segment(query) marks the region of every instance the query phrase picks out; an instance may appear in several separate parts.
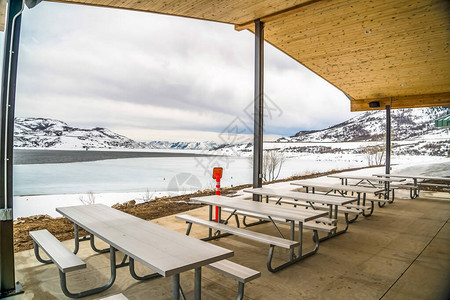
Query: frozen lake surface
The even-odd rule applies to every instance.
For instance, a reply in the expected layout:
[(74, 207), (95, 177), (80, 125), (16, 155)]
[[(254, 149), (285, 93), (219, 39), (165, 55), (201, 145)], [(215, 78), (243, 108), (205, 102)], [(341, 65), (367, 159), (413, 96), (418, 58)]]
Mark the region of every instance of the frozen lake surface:
[[(119, 192), (156, 191), (166, 191), (177, 192), (181, 189), (192, 191), (214, 187), (214, 182), (211, 177), (213, 167), (224, 167), (222, 186), (233, 186), (252, 182), (251, 159), (244, 157), (206, 157), (202, 156), (176, 157), (168, 157), (149, 157), (114, 159), (85, 162), (35, 164), (16, 165), (14, 169), (14, 192), (16, 196), (27, 195), (58, 194)], [(342, 156), (324, 157), (320, 160), (313, 160), (309, 157), (288, 158), (280, 172), (280, 178), (284, 178), (289, 176), (334, 169), (342, 169), (365, 166), (366, 162), (362, 159), (349, 158)], [(189, 183), (173, 182), (181, 180), (180, 174), (191, 175), (196, 180)]]
[[(96, 203), (102, 203), (110, 205), (131, 200), (143, 201), (150, 198), (187, 193), (205, 189), (211, 189), (215, 188), (215, 182), (211, 177), (213, 167), (224, 167), (224, 174), (221, 183), (223, 187), (252, 183), (252, 172), (251, 159), (247, 157), (202, 156), (196, 155), (177, 156), (172, 154), (165, 156), (160, 154), (148, 157), (137, 157), (78, 162), (20, 164), (14, 166), (14, 218), (40, 214), (48, 214), (52, 216), (58, 216), (54, 209), (59, 206), (78, 205), (82, 203), (80, 198), (87, 199), (87, 193), (94, 193)], [(281, 170), (279, 178), (285, 178), (296, 175), (367, 166), (367, 161), (364, 155), (344, 154), (299, 154), (287, 159)], [(423, 157), (409, 157), (393, 157), (393, 164), (403, 164), (402, 168), (409, 173), (432, 174), (439, 176), (450, 176), (450, 162), (449, 158)], [(58, 151), (52, 150), (57, 155)]]

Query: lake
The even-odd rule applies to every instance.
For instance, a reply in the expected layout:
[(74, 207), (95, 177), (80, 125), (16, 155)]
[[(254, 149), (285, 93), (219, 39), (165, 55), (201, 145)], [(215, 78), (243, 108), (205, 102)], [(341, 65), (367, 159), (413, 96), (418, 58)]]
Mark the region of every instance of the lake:
[[(96, 151), (77, 151), (49, 150), (16, 150), (14, 154), (15, 158), (14, 177), (14, 192), (15, 196), (26, 195), (39, 195), (72, 194), (91, 192), (95, 193), (161, 191), (176, 192), (185, 192), (208, 188), (212, 189), (216, 185), (212, 177), (212, 167), (224, 167), (224, 173), (221, 186), (233, 186), (252, 182), (252, 167), (250, 158), (246, 157), (216, 156), (205, 156), (195, 152), (180, 151), (154, 152)], [(353, 155), (317, 155), (309, 155), (288, 158), (282, 168), (279, 178), (334, 169), (342, 169), (365, 166), (366, 162), (363, 158)]]

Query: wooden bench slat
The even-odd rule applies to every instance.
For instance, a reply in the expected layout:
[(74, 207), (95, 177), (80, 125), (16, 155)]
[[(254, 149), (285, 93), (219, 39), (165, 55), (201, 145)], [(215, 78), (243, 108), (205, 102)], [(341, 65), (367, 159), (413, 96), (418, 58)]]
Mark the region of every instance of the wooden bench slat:
[[(308, 207), (311, 207), (310, 204), (299, 201), (286, 200), (283, 199), (279, 201), (281, 203), (293, 205)], [(340, 206), (338, 210), (339, 213), (344, 213), (344, 212), (356, 214), (360, 214), (362, 212), (357, 210), (345, 209), (346, 210), (342, 209), (350, 205), (355, 205), (353, 204), (347, 204), (344, 206)], [(314, 207), (319, 210), (329, 211), (329, 207), (321, 204), (314, 204)], [(278, 201), (278, 200), (279, 199), (273, 199), (269, 198), (270, 201)], [(322, 218), (318, 218), (314, 220), (319, 220)], [(368, 210), (371, 207), (367, 207)], [(329, 219), (332, 220), (336, 220), (334, 219)]]
[(336, 225), (329, 225), (312, 221), (308, 221), (308, 222), (303, 223), (303, 228), (307, 229), (323, 231), (328, 232), (330, 232), (338, 227), (334, 226)]
[[(307, 203), (302, 201), (287, 200), (283, 199), (280, 200), (275, 198), (269, 198), (269, 201), (277, 202), (287, 204), (295, 205), (305, 207), (310, 207), (310, 204)], [(324, 205), (320, 204), (318, 205), (323, 206), (328, 210), (328, 208)]]
[[(385, 189), (385, 185), (384, 183), (382, 184), (374, 184), (374, 186), (381, 189)], [(390, 183), (389, 186), (389, 190), (396, 189), (398, 185)], [(356, 186), (367, 187), (373, 187), (373, 185), (365, 184), (359, 184)]]
[(120, 294), (113, 295), (105, 298), (99, 299), (102, 300), (128, 300), (128, 298), (127, 297), (120, 293)]
[(355, 204), (348, 204), (343, 207), (345, 208), (353, 208), (359, 210), (369, 210), (372, 208), (369, 206), (367, 206)]
[(359, 209), (353, 208), (351, 208), (343, 207), (339, 209), (339, 213), (356, 214), (361, 214), (363, 211)]
[(232, 278), (240, 282), (245, 283), (253, 280), (261, 276), (260, 272), (241, 265), (228, 260), (223, 260), (207, 265), (207, 267), (216, 271)]
[(449, 184), (439, 184), (435, 183), (437, 184), (433, 183), (418, 183), (418, 185), (423, 186), (427, 186), (442, 187), (449, 187)]
[[(269, 219), (265, 216), (251, 212), (245, 212), (237, 210), (236, 213), (236, 214), (240, 215), (244, 215), (246, 216), (255, 218), (260, 219), (264, 219), (268, 220)], [(272, 217), (272, 219), (276, 222), (284, 223), (288, 222), (287, 220), (282, 218), (276, 217)], [(235, 211), (235, 210), (227, 208), (225, 208), (221, 210), (227, 212), (231, 213)]]
[(313, 220), (317, 223), (323, 223), (329, 225), (336, 225), (337, 223), (337, 219), (334, 219), (326, 217), (321, 217)]
[(389, 201), (385, 199), (371, 198), (370, 199), (368, 198), (367, 197), (366, 202), (368, 201), (375, 202), (388, 203)]
[(396, 188), (409, 188), (413, 187), (412, 188), (417, 187), (417, 185), (415, 185), (412, 183), (404, 183), (400, 184), (390, 185)]
[(55, 238), (51, 233), (44, 229), (44, 230), (33, 231), (29, 234), (37, 244), (48, 256), (58, 267), (63, 273), (64, 273), (84, 268), (86, 268), (86, 264), (78, 257), (74, 254)]
[(205, 220), (188, 215), (183, 214), (181, 215), (176, 215), (176, 218), (186, 221), (190, 223), (193, 223), (232, 234), (264, 243), (285, 248), (290, 249), (294, 247), (299, 246), (299, 242), (285, 239), (264, 234), (244, 229), (233, 227), (219, 223), (214, 222)]
[[(329, 232), (336, 228), (336, 226), (330, 224), (326, 224), (318, 223), (320, 219), (324, 219), (333, 220), (335, 219), (323, 218), (317, 218), (312, 221), (304, 222), (303, 224), (303, 228), (307, 229), (323, 231)], [(236, 211), (236, 214), (241, 215), (243, 215), (259, 219), (263, 219), (267, 220), (269, 219), (265, 216), (261, 215), (250, 212)], [(273, 217), (272, 219), (276, 222), (282, 223), (286, 223), (289, 221), (288, 220), (280, 218)], [(227, 209), (226, 211), (228, 212), (232, 212), (234, 210)]]
[(292, 188), (286, 189), (256, 188), (246, 189), (245, 188), (244, 192), (260, 195), (264, 197), (282, 198), (284, 199), (286, 198), (294, 200), (298, 200), (304, 202), (312, 202), (331, 205), (341, 205), (349, 203), (358, 199), (355, 197), (344, 197), (336, 195), (327, 195), (319, 194), (307, 193), (296, 191), (291, 191)]

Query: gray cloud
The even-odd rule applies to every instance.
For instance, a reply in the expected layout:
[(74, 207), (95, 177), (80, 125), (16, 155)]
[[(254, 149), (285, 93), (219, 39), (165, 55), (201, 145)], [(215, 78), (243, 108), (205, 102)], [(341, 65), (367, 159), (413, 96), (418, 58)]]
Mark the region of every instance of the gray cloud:
[[(133, 129), (178, 130), (221, 132), (237, 115), (251, 124), (244, 112), (245, 107), (253, 101), (253, 35), (248, 32), (236, 32), (230, 25), (144, 13), (43, 2), (32, 10), (26, 10), (23, 19), (19, 67), (17, 102), (17, 116), (53, 117), (80, 126), (91, 124), (130, 131)], [(282, 116), (266, 120), (265, 131), (270, 134), (289, 135), (299, 130), (326, 127), (349, 117), (349, 102), (344, 95), (320, 78), (270, 45), (266, 45), (265, 77), (265, 92), (283, 111)]]

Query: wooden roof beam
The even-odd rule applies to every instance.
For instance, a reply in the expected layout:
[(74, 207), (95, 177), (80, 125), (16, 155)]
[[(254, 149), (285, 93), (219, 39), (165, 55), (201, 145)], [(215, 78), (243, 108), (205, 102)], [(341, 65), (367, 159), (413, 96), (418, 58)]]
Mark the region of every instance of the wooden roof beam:
[[(322, 1), (320, 0), (309, 0), (295, 6), (282, 10), (276, 12), (265, 16), (260, 17), (261, 22), (265, 23), (273, 21), (286, 16), (286, 15), (290, 15), (296, 13), (296, 12), (304, 7), (317, 2)], [(242, 24), (236, 24), (235, 26), (235, 30), (240, 31), (247, 29), (253, 31), (254, 29), (254, 20), (249, 20), (249, 21)]]
[[(351, 111), (359, 111), (380, 110), (384, 110), (386, 106), (390, 104), (392, 109), (411, 108), (423, 107), (442, 106), (450, 106), (450, 91), (445, 93), (433, 94), (419, 95), (401, 96), (380, 98), (364, 99), (351, 100)], [(378, 101), (380, 105), (374, 108), (369, 107), (369, 103), (374, 101)]]

